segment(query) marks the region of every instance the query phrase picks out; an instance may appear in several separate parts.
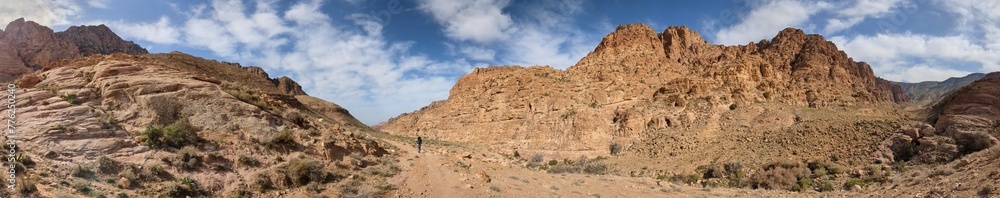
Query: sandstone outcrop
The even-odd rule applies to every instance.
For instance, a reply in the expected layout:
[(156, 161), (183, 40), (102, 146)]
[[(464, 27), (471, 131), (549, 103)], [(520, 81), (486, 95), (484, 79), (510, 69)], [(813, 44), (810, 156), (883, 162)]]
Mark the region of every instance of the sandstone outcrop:
[[(814, 113), (803, 109), (828, 109), (853, 114), (885, 114), (880, 110), (866, 109), (886, 107), (908, 100), (899, 87), (875, 76), (867, 63), (854, 61), (832, 43), (817, 35), (808, 35), (800, 30), (790, 28), (781, 31), (773, 39), (737, 46), (711, 45), (696, 32), (684, 27), (671, 27), (659, 33), (641, 23), (620, 26), (605, 38), (595, 49), (575, 65), (563, 71), (544, 66), (506, 66), (479, 68), (460, 78), (451, 90), (448, 100), (435, 102), (419, 110), (400, 115), (374, 127), (389, 133), (457, 141), (483, 143), (502, 150), (591, 151), (608, 152), (609, 145), (621, 145), (623, 149), (640, 152), (644, 155), (690, 157), (698, 154), (694, 150), (712, 150), (710, 142), (737, 142), (738, 147), (728, 150), (759, 149), (750, 140), (773, 140), (788, 138), (770, 135), (792, 130), (819, 135), (827, 132), (806, 127), (791, 127)], [(831, 134), (877, 145), (893, 128), (890, 120), (834, 119), (839, 121), (813, 123), (839, 132)], [(827, 142), (804, 137), (781, 140), (782, 146), (834, 143), (852, 149), (847, 143)], [(852, 157), (867, 155), (870, 150), (850, 150)], [(835, 151), (829, 150), (815, 155), (828, 155)], [(748, 155), (765, 155), (759, 150)], [(799, 153), (812, 151), (793, 152), (789, 150), (775, 152)], [(845, 128), (837, 125), (856, 126)]]
[[(349, 160), (360, 160), (364, 166), (374, 166), (378, 157), (387, 153), (379, 144), (360, 135), (371, 130), (335, 104), (307, 96), (291, 94), (268, 78), (234, 65), (203, 59), (180, 53), (129, 55), (124, 54), (96, 55), (53, 63), (48, 69), (29, 75), (41, 80), (30, 87), (18, 87), (16, 94), (18, 132), (13, 140), (17, 142), (19, 155), (30, 157), (35, 165), (21, 175), (46, 183), (72, 182), (72, 178), (62, 178), (80, 169), (115, 167), (122, 170), (139, 171), (121, 175), (116, 172), (96, 171), (90, 179), (117, 181), (107, 183), (93, 182), (89, 188), (99, 192), (121, 192), (129, 196), (176, 195), (235, 195), (260, 182), (269, 182), (265, 189), (293, 189), (311, 180), (326, 186), (333, 180), (320, 179), (343, 174), (355, 167)], [(188, 178), (201, 184), (199, 191), (175, 191), (167, 188), (179, 178)], [(156, 166), (166, 177), (136, 175)], [(40, 196), (47, 197), (64, 190), (39, 187)], [(155, 143), (162, 138), (180, 139), (183, 145)], [(299, 169), (312, 176), (294, 175), (289, 166)], [(301, 178), (285, 184), (285, 177)], [(284, 85), (296, 83), (285, 76)], [(178, 131), (186, 131), (185, 137), (178, 137)], [(305, 196), (299, 193), (288, 196)]]

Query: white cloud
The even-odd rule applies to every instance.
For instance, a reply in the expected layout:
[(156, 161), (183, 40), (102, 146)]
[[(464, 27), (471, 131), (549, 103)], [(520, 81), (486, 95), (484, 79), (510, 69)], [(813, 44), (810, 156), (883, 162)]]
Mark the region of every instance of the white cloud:
[(86, 4), (91, 7), (95, 8), (99, 8), (103, 9), (108, 7), (109, 0), (86, 0)]
[(77, 19), (82, 9), (76, 1), (64, 0), (58, 1), (40, 0), (4, 0), (0, 5), (0, 23), (5, 23), (13, 21), (18, 18), (24, 18), (29, 21), (34, 21), (44, 26), (53, 26), (70, 24), (72, 20)]
[(788, 27), (799, 27), (806, 23), (812, 15), (825, 10), (831, 8), (831, 4), (824, 2), (806, 2), (786, 0), (774, 0), (761, 5), (751, 10), (741, 22), (730, 27), (726, 27), (715, 33), (715, 42), (721, 44), (733, 45), (740, 44), (745, 44), (749, 42), (755, 42), (762, 39), (768, 39), (772, 37), (781, 30)]
[[(848, 54), (858, 60), (867, 61), (871, 64), (876, 74), (895, 81), (912, 81), (917, 82), (921, 81), (939, 79), (945, 74), (954, 74), (959, 72), (970, 73), (953, 68), (964, 62), (970, 62), (978, 64), (981, 68), (971, 68), (965, 69), (981, 72), (988, 72), (1000, 70), (1000, 50), (979, 44), (964, 36), (933, 36), (908, 33), (903, 34), (878, 34), (873, 36), (859, 35), (848, 37), (839, 36), (829, 38)], [(915, 75), (914, 71), (928, 71), (933, 68), (923, 65), (931, 62), (950, 67), (949, 71), (935, 74)], [(946, 71), (942, 67), (936, 70)], [(930, 77), (925, 79), (920, 77)]]
[(177, 44), (180, 40), (181, 32), (171, 25), (169, 17), (163, 16), (155, 22), (151, 23), (145, 23), (141, 22), (137, 23), (131, 23), (122, 21), (105, 23), (116, 33), (125, 38), (132, 38), (147, 41), (158, 44)]
[[(434, 0), (428, 0), (419, 2), (422, 11), (432, 16), (442, 26), (443, 30), (455, 43), (445, 43), (450, 50), (456, 50), (467, 58), (477, 61), (484, 61), (488, 64), (521, 65), (549, 65), (560, 69), (564, 69), (574, 64), (596, 46), (605, 32), (589, 32), (577, 27), (573, 17), (583, 11), (582, 2), (577, 0), (531, 2), (535, 4), (524, 6), (523, 12), (529, 13), (515, 21), (509, 15), (500, 11), (506, 9), (509, 3), (505, 1), (480, 1), (473, 3), (457, 3)], [(500, 22), (495, 24), (498, 31), (457, 33), (453, 30), (474, 29), (483, 24), (466, 24), (461, 17), (465, 14), (479, 15), (484, 13)], [(468, 27), (456, 27), (462, 25), (468, 25)], [(465, 5), (474, 3), (476, 6)]]
[(482, 61), (491, 61), (495, 59), (496, 52), (493, 50), (485, 48), (473, 46), (463, 46), (460, 50), (461, 53), (466, 56), (473, 60)]
[(971, 72), (957, 70), (944, 67), (934, 67), (926, 65), (918, 65), (887, 73), (882, 76), (884, 78), (899, 82), (911, 82), (934, 81), (942, 81), (952, 77), (961, 77), (970, 74)]
[(432, 17), (444, 27), (444, 33), (448, 36), (455, 39), (463, 41), (473, 41), (481, 43), (486, 43), (507, 38), (513, 24), (513, 22), (509, 14), (502, 13), (501, 9), (509, 5), (509, 1), (505, 0), (487, 0), (465, 1), (437, 0), (422, 0), (418, 2), (420, 10), (431, 14)]
[(414, 42), (388, 42), (382, 32), (383, 27), (376, 18), (362, 14), (348, 14), (345, 19), (351, 24), (334, 24), (328, 15), (321, 12), (322, 2), (316, 0), (295, 3), (286, 9), (280, 9), (276, 2), (263, 0), (250, 3), (238, 1), (216, 0), (208, 4), (193, 7), (181, 28), (180, 44), (210, 50), (219, 56), (249, 64), (261, 65), (274, 76), (284, 74), (289, 75), (303, 86), (309, 94), (341, 105), (351, 110), (352, 114), (367, 124), (375, 124), (402, 113), (412, 111), (433, 101), (446, 98), (457, 75), (471, 71), (472, 66), (463, 59), (446, 62), (433, 61), (421, 54), (413, 54), (410, 49)]
[[(821, 1), (794, 2), (779, 0), (772, 0), (752, 6), (741, 22), (728, 27), (724, 27), (715, 33), (715, 42), (723, 44), (741, 44), (771, 37), (782, 28), (790, 26), (800, 28), (809, 31), (816, 27), (841, 49), (857, 60), (869, 62), (876, 74), (890, 80), (916, 82), (928, 80), (940, 80), (973, 72), (990, 72), (1000, 70), (1000, 2), (965, 0), (941, 0), (934, 3), (938, 5), (914, 5), (918, 2), (898, 0), (858, 0), (828, 3)], [(911, 14), (918, 9), (941, 9), (956, 16), (956, 31), (943, 35), (931, 35), (906, 32), (902, 33), (881, 32), (869, 34), (836, 35), (841, 31), (853, 28), (868, 19)], [(709, 20), (704, 24), (711, 28), (720, 23), (714, 20)]]

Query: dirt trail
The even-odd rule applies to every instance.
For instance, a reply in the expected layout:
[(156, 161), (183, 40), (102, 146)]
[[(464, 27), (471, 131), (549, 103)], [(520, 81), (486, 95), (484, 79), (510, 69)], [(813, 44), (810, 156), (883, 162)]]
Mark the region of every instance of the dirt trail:
[(451, 171), (450, 165), (441, 160), (440, 151), (437, 149), (431, 149), (423, 148), (422, 152), (418, 154), (415, 146), (408, 144), (404, 144), (396, 141), (388, 140), (386, 141), (400, 149), (400, 158), (401, 172), (397, 178), (396, 185), (400, 188), (397, 192), (400, 197), (430, 197), (443, 195), (447, 195), (457, 197), (468, 197), (472, 195), (465, 191), (459, 191), (463, 186), (456, 178), (462, 177), (458, 173)]
[[(534, 169), (523, 168), (515, 162), (506, 162), (500, 159), (488, 157), (492, 154), (485, 150), (436, 145), (424, 145), (424, 152), (418, 154), (413, 144), (384, 139), (388, 143), (398, 148), (400, 173), (390, 179), (390, 183), (398, 187), (394, 192), (389, 193), (387, 197), (824, 197), (828, 196), (839, 197), (846, 196), (842, 194), (797, 193), (784, 191), (771, 191), (744, 189), (706, 188), (673, 183), (647, 178), (607, 175), (575, 174), (552, 174)], [(471, 157), (460, 157), (466, 155)]]

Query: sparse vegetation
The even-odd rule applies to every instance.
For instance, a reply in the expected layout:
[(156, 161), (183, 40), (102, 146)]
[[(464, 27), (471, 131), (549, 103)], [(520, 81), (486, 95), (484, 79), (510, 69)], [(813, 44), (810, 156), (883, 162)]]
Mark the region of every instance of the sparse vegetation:
[(73, 169), (72, 168), (71, 174), (75, 177), (87, 179), (92, 179), (95, 175), (95, 173), (90, 169), (92, 168), (82, 165), (76, 165), (78, 166)]
[(69, 104), (76, 105), (78, 104), (78, 99), (76, 94), (74, 93), (68, 93), (61, 96), (59, 97), (61, 98), (65, 101), (69, 103)]
[(323, 170), (323, 165), (318, 162), (318, 161), (310, 159), (304, 159), (294, 158), (280, 168), (282, 174), (284, 174), (291, 182), (294, 187), (303, 186), (313, 182), (325, 183), (329, 178), (328, 173)]
[(188, 123), (187, 118), (182, 118), (167, 126), (151, 125), (147, 126), (145, 130), (137, 134), (141, 142), (143, 142), (148, 146), (155, 148), (162, 148), (169, 147), (178, 148), (196, 143), (199, 139), (195, 131), (196, 129)]
[(193, 146), (185, 146), (179, 150), (175, 159), (172, 161), (174, 166), (178, 167), (185, 170), (192, 170), (200, 166), (203, 162), (203, 158), (200, 154), (199, 150)]
[(265, 143), (267, 145), (273, 148), (286, 148), (295, 145), (296, 143), (294, 139), (294, 133), (292, 129), (286, 128), (271, 136)]
[(255, 158), (248, 156), (240, 154), (238, 157), (237, 161), (240, 165), (247, 166), (257, 166), (260, 162)]
[(800, 163), (792, 162), (783, 162), (779, 163), (774, 163), (769, 165), (764, 168), (763, 172), (758, 173), (755, 177), (752, 185), (757, 188), (793, 190), (802, 190), (802, 182), (800, 180), (809, 178), (810, 174), (810, 170), (805, 166)]
[(202, 189), (194, 179), (187, 177), (180, 179), (177, 183), (170, 184), (166, 187), (163, 195), (170, 197), (199, 197), (203, 196), (210, 195), (206, 190)]
[(544, 159), (544, 157), (543, 155), (539, 153), (534, 153), (529, 159), (528, 163), (528, 167), (536, 167), (541, 166)]
[(614, 156), (615, 156), (621, 153), (622, 149), (621, 145), (616, 142), (612, 142), (609, 146), (609, 153)]
[(962, 145), (960, 147), (962, 154), (967, 154), (975, 152), (986, 149), (994, 145), (991, 140), (991, 136), (986, 133), (977, 132), (975, 133), (971, 133), (967, 138), (956, 139), (958, 145)]
[(567, 160), (563, 164), (558, 164), (558, 161), (553, 160), (549, 162), (549, 167), (547, 167), (546, 172), (554, 174), (567, 173), (599, 174), (606, 174), (608, 170), (607, 165), (602, 162), (598, 159), (589, 159), (585, 157), (582, 157), (575, 161)]

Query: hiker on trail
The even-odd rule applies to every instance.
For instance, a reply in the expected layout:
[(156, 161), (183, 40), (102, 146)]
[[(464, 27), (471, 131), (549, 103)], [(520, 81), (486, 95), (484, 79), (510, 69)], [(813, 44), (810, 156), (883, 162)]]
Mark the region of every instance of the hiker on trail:
[(422, 138), (418, 136), (417, 140), (416, 140), (418, 152), (419, 154), (421, 151)]

